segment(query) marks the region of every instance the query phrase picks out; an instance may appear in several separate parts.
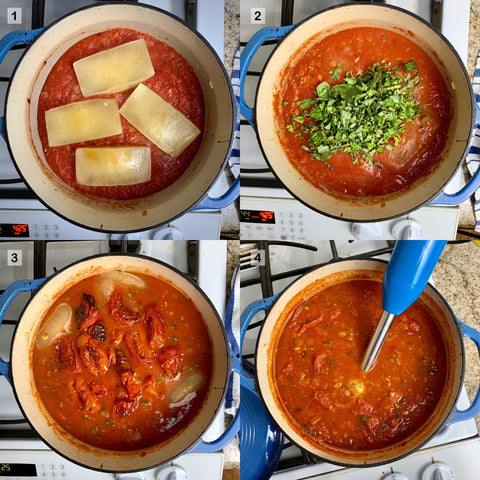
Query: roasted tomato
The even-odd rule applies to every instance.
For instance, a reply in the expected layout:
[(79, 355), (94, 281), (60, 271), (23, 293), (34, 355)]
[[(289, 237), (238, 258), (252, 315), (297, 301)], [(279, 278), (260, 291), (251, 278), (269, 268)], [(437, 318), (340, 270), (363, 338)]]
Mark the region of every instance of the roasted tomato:
[(75, 314), (77, 328), (82, 332), (86, 330), (95, 324), (99, 319), (99, 313), (97, 305), (95, 300), (93, 296), (84, 293), (82, 299), (81, 303), (78, 309)]
[(131, 355), (132, 359), (142, 364), (147, 365), (151, 363), (149, 349), (146, 344), (146, 340), (144, 330), (139, 328), (137, 329), (128, 331), (124, 336), (124, 340)]
[(157, 361), (161, 367), (165, 375), (169, 378), (173, 378), (179, 373), (182, 361), (182, 351), (180, 347), (176, 346), (169, 346), (164, 348), (158, 353), (157, 357)]
[(109, 311), (115, 321), (120, 324), (128, 326), (133, 324), (138, 320), (140, 315), (138, 311), (138, 307), (128, 295), (127, 293), (120, 290), (114, 290), (110, 297), (109, 296), (108, 307)]
[(96, 413), (100, 410), (100, 405), (95, 396), (90, 389), (88, 384), (84, 378), (78, 376), (75, 380), (73, 385), (79, 397), (82, 409), (87, 411), (91, 413)]
[(104, 342), (106, 337), (106, 330), (105, 326), (101, 323), (96, 323), (87, 330), (90, 335), (96, 340), (100, 342)]
[(106, 373), (109, 367), (109, 362), (107, 354), (102, 348), (97, 340), (95, 340), (89, 333), (84, 333), (77, 338), (77, 345), (79, 349), (79, 354), (83, 364), (89, 373), (94, 376), (100, 375)]
[(61, 336), (57, 341), (55, 345), (55, 357), (56, 363), (59, 369), (65, 370), (71, 373), (76, 373), (80, 371), (80, 365), (78, 356), (74, 341), (71, 337), (67, 336)]
[(164, 345), (165, 341), (164, 326), (163, 321), (160, 310), (157, 304), (150, 304), (145, 308), (143, 317), (142, 322), (145, 326), (147, 330), (147, 338), (150, 346), (152, 350), (158, 350)]

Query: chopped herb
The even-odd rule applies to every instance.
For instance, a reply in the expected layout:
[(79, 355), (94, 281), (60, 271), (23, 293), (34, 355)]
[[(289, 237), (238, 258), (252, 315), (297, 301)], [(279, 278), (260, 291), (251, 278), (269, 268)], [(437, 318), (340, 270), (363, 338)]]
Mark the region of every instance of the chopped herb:
[(339, 73), (341, 68), (341, 64), (338, 64), (335, 70), (329, 72), (332, 76), (332, 80), (335, 81), (337, 81), (339, 78)]
[(412, 73), (418, 73), (418, 71), (416, 63), (413, 60), (403, 65), (403, 69), (407, 72), (411, 70), (414, 72)]
[(283, 106), (286, 106), (290, 103), (288, 101), (284, 101), (283, 104)]
[[(292, 116), (292, 123), (285, 126), (286, 130), (298, 137), (306, 136), (306, 144), (302, 146), (315, 159), (322, 161), (329, 169), (333, 167), (327, 160), (335, 151), (345, 151), (350, 155), (354, 164), (365, 163), (381, 168), (380, 162), (374, 160), (374, 155), (386, 148), (390, 150), (399, 143), (405, 128), (405, 123), (412, 120), (419, 114), (421, 106), (415, 101), (414, 88), (420, 83), (416, 63), (412, 61), (402, 65), (406, 75), (401, 75), (397, 67), (391, 67), (386, 62), (373, 64), (363, 77), (360, 70), (356, 76), (347, 71), (343, 82), (332, 86), (324, 80), (316, 87), (313, 98), (304, 99), (297, 102), (301, 112)], [(334, 81), (339, 78), (340, 64), (331, 73)]]

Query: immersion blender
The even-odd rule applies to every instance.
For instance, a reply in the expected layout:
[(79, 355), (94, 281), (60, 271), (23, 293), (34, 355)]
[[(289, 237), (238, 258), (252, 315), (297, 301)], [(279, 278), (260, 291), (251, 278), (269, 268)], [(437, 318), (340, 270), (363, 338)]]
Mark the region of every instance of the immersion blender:
[(400, 315), (411, 305), (416, 301), (423, 291), (445, 246), (446, 241), (440, 240), (425, 241), (421, 240), (398, 240), (395, 246), (383, 278), (382, 289), (382, 306), (384, 311), (366, 350), (362, 362), (362, 371), (369, 371), (374, 365), (378, 355), (396, 315)]

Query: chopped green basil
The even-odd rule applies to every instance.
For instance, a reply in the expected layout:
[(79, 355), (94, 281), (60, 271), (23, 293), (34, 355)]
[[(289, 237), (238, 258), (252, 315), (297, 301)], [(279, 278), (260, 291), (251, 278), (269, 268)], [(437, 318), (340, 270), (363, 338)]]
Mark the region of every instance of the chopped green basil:
[[(313, 98), (307, 98), (297, 102), (301, 112), (292, 116), (292, 123), (285, 126), (286, 130), (301, 138), (307, 138), (307, 144), (301, 147), (310, 153), (311, 157), (322, 161), (329, 168), (333, 168), (326, 160), (336, 151), (344, 151), (350, 154), (354, 163), (366, 162), (371, 165), (381, 167), (379, 162), (373, 160), (375, 154), (386, 148), (390, 150), (401, 141), (400, 134), (404, 132), (406, 122), (413, 120), (420, 113), (420, 106), (415, 100), (414, 89), (419, 83), (419, 76), (411, 76), (418, 73), (416, 63), (412, 61), (403, 65), (404, 72), (410, 72), (402, 76), (396, 67), (392, 68), (385, 63), (374, 63), (363, 76), (360, 70), (356, 76), (347, 71), (343, 82), (332, 86), (324, 80), (316, 87)], [(333, 80), (339, 79), (340, 64), (331, 72)]]

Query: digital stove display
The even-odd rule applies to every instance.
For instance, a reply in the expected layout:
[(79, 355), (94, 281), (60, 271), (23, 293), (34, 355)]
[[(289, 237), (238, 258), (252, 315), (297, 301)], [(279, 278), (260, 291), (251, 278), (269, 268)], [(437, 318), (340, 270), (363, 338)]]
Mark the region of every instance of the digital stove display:
[(252, 210), (245, 210), (240, 210), (241, 222), (256, 223), (275, 224), (275, 215), (274, 211)]
[(0, 477), (37, 477), (37, 472), (35, 464), (11, 463), (0, 463)]
[(12, 224), (0, 223), (0, 237), (16, 238), (17, 237), (29, 237), (29, 229), (28, 224)]

